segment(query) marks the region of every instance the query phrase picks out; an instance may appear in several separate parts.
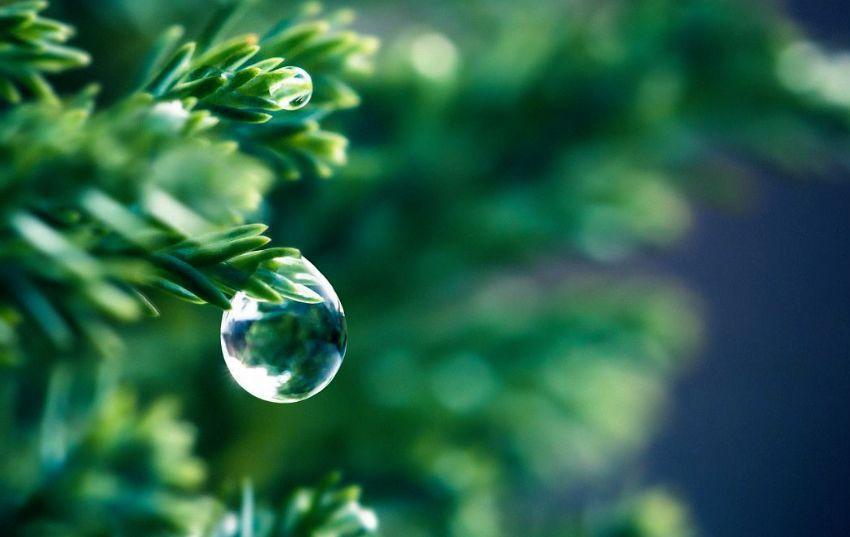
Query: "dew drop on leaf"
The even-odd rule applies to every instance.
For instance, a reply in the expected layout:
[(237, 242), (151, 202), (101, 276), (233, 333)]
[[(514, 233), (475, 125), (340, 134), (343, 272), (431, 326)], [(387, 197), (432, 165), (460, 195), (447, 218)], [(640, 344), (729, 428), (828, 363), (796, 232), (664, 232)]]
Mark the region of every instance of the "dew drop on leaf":
[(334, 290), (321, 273), (308, 261), (302, 257), (278, 258), (277, 275), (289, 282), (283, 303), (260, 302), (240, 291), (233, 297), (230, 310), (224, 313), (221, 328), (221, 343), (226, 364), (231, 374), (238, 384), (255, 397), (277, 403), (293, 403), (313, 396), (328, 385), (340, 368), (347, 346), (347, 332), (344, 311)]
[(272, 99), (284, 110), (297, 110), (306, 106), (312, 97), (313, 89), (312, 79), (308, 73), (299, 67), (287, 66), (276, 71), (276, 73), (285, 74), (285, 78), (275, 84), (270, 90)]

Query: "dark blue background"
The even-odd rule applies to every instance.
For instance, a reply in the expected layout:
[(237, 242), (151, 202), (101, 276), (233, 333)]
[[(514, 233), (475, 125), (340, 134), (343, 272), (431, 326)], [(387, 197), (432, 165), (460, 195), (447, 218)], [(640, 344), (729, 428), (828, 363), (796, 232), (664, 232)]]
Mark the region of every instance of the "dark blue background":
[[(666, 267), (685, 278), (704, 298), (708, 333), (700, 361), (677, 389), (670, 420), (650, 452), (649, 468), (652, 479), (671, 484), (688, 500), (705, 535), (723, 537), (850, 535), (850, 469), (847, 462), (850, 451), (850, 235), (850, 177), (789, 179), (769, 175), (756, 186), (755, 204), (739, 215), (701, 207), (694, 232), (682, 249), (664, 260)], [(786, 7), (812, 37), (829, 48), (847, 48), (850, 43), (850, 2), (835, 0), (795, 0)]]

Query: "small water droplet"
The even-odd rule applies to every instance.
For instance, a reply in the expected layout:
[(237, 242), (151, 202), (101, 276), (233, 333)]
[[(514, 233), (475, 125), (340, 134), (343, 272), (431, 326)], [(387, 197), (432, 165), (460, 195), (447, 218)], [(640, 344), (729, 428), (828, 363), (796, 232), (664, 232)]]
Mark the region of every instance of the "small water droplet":
[(288, 66), (276, 70), (275, 73), (285, 75), (285, 77), (270, 88), (271, 96), (283, 110), (297, 110), (307, 105), (311, 98), (313, 93), (313, 85), (312, 80), (309, 74), (301, 68), (292, 66)]

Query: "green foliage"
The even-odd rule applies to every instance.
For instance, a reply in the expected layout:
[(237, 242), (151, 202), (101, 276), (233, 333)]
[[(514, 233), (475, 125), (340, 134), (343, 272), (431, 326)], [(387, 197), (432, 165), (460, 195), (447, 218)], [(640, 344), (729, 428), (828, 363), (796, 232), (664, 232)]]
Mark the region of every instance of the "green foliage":
[[(262, 41), (270, 46), (262, 49), (253, 36), (217, 41), (212, 26), (203, 31), (204, 48), (193, 42), (177, 45), (182, 30), (168, 29), (152, 54), (145, 88), (107, 106), (97, 106), (95, 86), (60, 98), (41, 75), (86, 65), (88, 55), (62, 45), (72, 34), (72, 27), (38, 16), (47, 3), (23, 1), (0, 7), (0, 88), (10, 105), (0, 113), (0, 281), (0, 356), (8, 363), (25, 356), (36, 359), (3, 372), (0, 384), (4, 398), (0, 462), (0, 525), (22, 535), (325, 535), (331, 537), (362, 535), (377, 526), (373, 514), (359, 505), (357, 488), (339, 488), (333, 479), (312, 492), (300, 491), (272, 529), (231, 528), (232, 512), (201, 489), (206, 477), (205, 464), (191, 453), (196, 429), (176, 418), (175, 401), (162, 397), (141, 409), (133, 393), (95, 374), (87, 360), (70, 367), (63, 362), (88, 356), (82, 337), (107, 358), (114, 358), (120, 342), (113, 326), (159, 312), (146, 294), (154, 288), (189, 302), (229, 308), (229, 298), (239, 290), (265, 301), (312, 300), (300, 285), (276, 269), (280, 257), (301, 256), (296, 248), (268, 247), (267, 225), (244, 223), (255, 216), (282, 160), (298, 154), (300, 171), (344, 161), (345, 137), (320, 130), (318, 123), (336, 109), (353, 105), (351, 96), (327, 91), (297, 114), (290, 109), (304, 104), (314, 89), (308, 75), (282, 63), (273, 53), (307, 54), (327, 64), (320, 77), (345, 79), (344, 64), (354, 57), (363, 64), (374, 49), (373, 41), (350, 32), (343, 33), (321, 19), (298, 17), (278, 26)], [(311, 23), (318, 29), (302, 42), (287, 40), (284, 35)], [(38, 380), (51, 361), (59, 362), (41, 399)], [(227, 16), (212, 16), (213, 26), (226, 24)], [(267, 130), (254, 132), (258, 121), (267, 122)], [(253, 55), (260, 61), (242, 68)], [(245, 149), (252, 139), (256, 153)], [(42, 410), (38, 418), (29, 407)]]
[(255, 505), (253, 487), (247, 482), (243, 485), (240, 512), (230, 512), (217, 523), (211, 534), (216, 537), (359, 537), (374, 533), (377, 528), (377, 520), (373, 511), (359, 504), (360, 490), (357, 486), (340, 486), (340, 475), (332, 474), (315, 487), (297, 489), (280, 510), (274, 510)]
[[(765, 7), (736, 2), (637, 1), (537, 2), (533, 6), (478, 3), (439, 4), (453, 15), (444, 19), (438, 7), (387, 39), (376, 76), (363, 88), (363, 106), (349, 124), (353, 139), (362, 140), (341, 180), (331, 187), (293, 184), (279, 196), (276, 227), (308, 253), (336, 285), (350, 319), (351, 343), (347, 364), (318, 409), (293, 416), (235, 416), (240, 438), (232, 452), (246, 451), (261, 440), (270, 455), (255, 464), (267, 470), (277, 453), (304, 454), (327, 438), (345, 438), (344, 467), (377, 479), (367, 485), (389, 534), (513, 535), (527, 533), (537, 520), (563, 516), (560, 496), (601, 489), (624, 472), (656, 432), (670, 386), (701, 341), (697, 305), (687, 292), (657, 276), (645, 281), (653, 250), (673, 245), (693, 225), (692, 199), (737, 203), (760, 163), (806, 173), (842, 163), (849, 136), (847, 105), (789, 82), (780, 72), (803, 40), (787, 22)], [(312, 430), (308, 439), (249, 434), (268, 421)], [(419, 493), (396, 499), (399, 481)], [(326, 462), (320, 450), (309, 464), (318, 469)], [(387, 17), (385, 4), (375, 3), (375, 12)], [(828, 54), (810, 52), (829, 65)]]
[[(370, 57), (377, 49), (377, 40), (340, 29), (345, 20), (331, 24), (328, 20), (315, 20), (316, 9), (306, 6), (298, 15), (275, 26), (260, 38), (255, 33), (233, 38), (198, 52), (195, 42), (185, 43), (163, 59), (157, 70), (156, 63), (146, 89), (159, 99), (190, 99), (193, 106), (210, 111), (217, 116), (232, 122), (230, 135), (239, 141), (242, 148), (271, 160), (282, 177), (297, 178), (304, 168), (320, 176), (330, 176), (331, 166), (345, 163), (346, 139), (338, 134), (321, 130), (318, 121), (334, 111), (359, 105), (357, 93), (343, 81), (346, 74), (368, 70)], [(290, 63), (310, 62), (312, 74), (305, 77), (299, 68), (282, 66), (284, 54)], [(312, 100), (312, 106), (303, 113), (273, 116), (274, 112), (299, 108), (307, 100)], [(236, 128), (240, 124), (271, 123), (264, 128)], [(161, 48), (168, 49), (168, 38), (180, 32), (173, 31), (165, 34)], [(312, 77), (317, 80), (314, 95)], [(213, 22), (223, 22), (223, 18), (215, 17)], [(223, 10), (230, 11), (230, 5), (225, 3)]]
[(284, 510), (280, 537), (306, 537), (316, 535), (327, 535), (354, 536), (370, 533), (377, 528), (377, 519), (372, 511), (364, 508), (359, 504), (360, 490), (357, 486), (337, 487), (340, 479), (338, 475), (332, 475), (316, 488), (302, 488), (295, 492)]
[(18, 395), (25, 384), (8, 378), (2, 383), (4, 444), (0, 445), (0, 523), (22, 535), (208, 535), (218, 537), (294, 537), (305, 536), (352, 537), (369, 533), (378, 526), (374, 514), (359, 503), (360, 490), (355, 486), (339, 487), (339, 476), (332, 476), (315, 488), (298, 489), (281, 510), (255, 506), (251, 487), (246, 484), (241, 507), (237, 513), (201, 490), (207, 474), (206, 465), (192, 453), (196, 432), (195, 427), (177, 417), (177, 401), (164, 397), (142, 409), (132, 391), (116, 386), (107, 369), (101, 368), (92, 389), (83, 369), (57, 368), (51, 375), (40, 417), (35, 420), (20, 416), (19, 404), (32, 398), (32, 394)]
[(49, 84), (42, 75), (48, 73), (55, 73), (84, 66), (89, 63), (89, 56), (83, 51), (64, 45), (74, 33), (73, 28), (58, 21), (40, 16), (40, 12), (48, 6), (47, 1), (17, 1), (0, 7), (0, 98), (10, 103), (19, 103), (22, 99), (21, 89), (25, 89), (29, 94), (52, 101), (55, 97)]
[[(272, 183), (273, 173), (261, 155), (248, 155), (245, 146), (264, 151), (274, 166), (296, 154), (311, 167), (344, 160), (344, 137), (319, 130), (317, 120), (352, 101), (327, 92), (299, 116), (282, 105), (296, 96), (305, 99), (304, 79), (293, 80), (293, 67), (278, 67), (283, 60), (272, 55), (292, 50), (294, 57), (307, 56), (324, 65), (323, 77), (344, 76), (342, 66), (356, 58), (362, 63), (373, 50), (372, 39), (335, 31), (327, 22), (295, 19), (276, 27), (258, 46), (256, 36), (239, 37), (213, 44), (196, 55), (196, 43), (172, 44), (181, 31), (167, 31), (153, 60), (146, 92), (132, 95), (112, 106), (97, 110), (92, 88), (62, 101), (52, 98), (17, 105), (4, 113), (0, 134), (0, 153), (5, 161), (0, 172), (0, 215), (13, 235), (4, 238), (0, 250), (4, 265), (3, 301), (13, 310), (1, 319), (4, 355), (10, 356), (19, 312), (31, 318), (58, 348), (68, 348), (81, 333), (107, 354), (115, 351), (106, 343), (116, 341), (105, 319), (133, 320), (157, 310), (139, 288), (157, 288), (181, 299), (229, 308), (229, 296), (240, 289), (263, 300), (299, 299), (291, 281), (262, 269), (277, 255), (297, 252), (272, 249), (261, 253), (269, 239), (261, 235), (266, 226), (241, 224), (258, 211), (263, 195)], [(5, 38), (11, 48), (33, 27), (44, 33), (53, 23), (35, 17), (41, 3), (22, 2), (3, 8), (14, 23)], [(79, 66), (75, 63), (49, 64), (38, 54), (5, 66), (11, 77), (23, 78), (31, 71)], [(251, 122), (269, 122), (268, 129), (256, 133)], [(243, 68), (252, 56), (260, 61)], [(67, 39), (70, 29), (55, 38)], [(303, 36), (293, 41), (292, 32)]]
[(597, 537), (692, 537), (695, 533), (690, 516), (686, 509), (664, 491), (656, 490), (642, 493), (602, 512), (595, 513), (590, 516), (590, 529), (587, 534)]
[[(332, 114), (360, 103), (349, 79), (368, 71), (376, 40), (348, 31), (349, 11), (322, 13), (311, 3), (265, 33), (252, 33), (276, 7), (258, 2), (243, 12), (248, 33), (230, 32), (240, 25), (237, 6), (188, 0), (138, 0), (105, 4), (82, 1), (119, 40), (91, 53), (123, 57), (154, 43), (136, 93), (96, 107), (93, 92), (28, 91), (23, 67), (1, 72), (30, 99), (5, 110), (0, 123), (1, 340), (8, 359), (16, 336), (36, 323), (47, 337), (19, 338), (28, 360), (4, 378), (5, 409), (46, 409), (34, 416), (18, 411), (3, 420), (2, 520), (20, 520), (36, 532), (53, 525), (66, 533), (207, 533), (213, 535), (352, 535), (374, 526), (353, 490), (330, 483), (298, 492), (279, 510), (253, 498), (254, 485), (266, 497), (284, 497), (292, 486), (341, 467), (365, 483), (386, 535), (692, 536), (688, 511), (676, 500), (653, 490), (606, 499), (658, 428), (669, 389), (701, 342), (698, 306), (690, 293), (652, 271), (651, 252), (674, 245), (693, 225), (692, 199), (736, 203), (759, 161), (791, 171), (817, 171), (840, 162), (848, 141), (848, 102), (834, 91), (841, 62), (801, 38), (788, 22), (764, 7), (728, 0), (550, 1), (522, 4), (475, 2), (360, 2), (366, 23), (379, 26), (389, 42), (356, 112)], [(236, 289), (266, 300), (310, 300), (296, 286), (267, 279), (276, 257), (300, 255), (297, 250), (270, 246), (296, 243), (330, 277), (348, 312), (353, 342), (339, 376), (321, 396), (287, 409), (252, 400), (226, 379), (214, 335), (218, 310), (156, 300), (166, 318), (120, 330), (130, 352), (114, 366), (150, 406), (113, 387), (98, 390), (111, 395), (70, 400), (63, 412), (61, 391), (23, 393), (50, 361), (89, 363), (76, 335), (83, 334), (109, 354), (113, 319), (130, 320), (152, 311), (147, 290), (156, 287), (185, 300), (223, 305)], [(210, 16), (195, 41), (184, 41), (181, 28), (143, 32), (176, 13)], [(204, 467), (212, 490), (233, 491), (229, 480), (249, 477), (239, 508), (231, 509), (199, 489)], [(156, 398), (168, 392), (180, 399), (199, 432), (202, 466), (189, 449), (192, 430)], [(294, 66), (309, 72), (315, 90), (306, 108), (285, 110), (303, 82)], [(135, 72), (118, 61), (104, 84), (131, 78)], [(348, 160), (338, 182), (317, 181)], [(92, 488), (65, 485), (91, 481), (89, 474), (109, 477)], [(358, 141), (350, 156), (340, 128)], [(80, 431), (57, 445), (54, 431)], [(83, 387), (97, 385), (74, 371)]]
[(176, 532), (183, 534), (196, 533), (212, 524), (220, 509), (214, 500), (197, 492), (205, 477), (205, 465), (191, 453), (195, 433), (192, 425), (176, 420), (175, 401), (163, 399), (143, 411), (130, 391), (112, 387), (103, 375), (90, 389), (80, 370), (57, 368), (51, 376), (40, 418), (22, 412), (21, 405), (31, 401), (35, 394), (22, 391), (33, 386), (9, 377), (3, 379), (4, 407), (2, 498), (0, 502), (0, 519), (5, 527), (12, 528), (24, 535), (85, 535)]
[(548, 520), (544, 529), (540, 530), (542, 534), (564, 537), (692, 537), (698, 534), (688, 511), (677, 499), (664, 490), (653, 489), (632, 494), (609, 505), (595, 505), (585, 510), (580, 517), (557, 515)]

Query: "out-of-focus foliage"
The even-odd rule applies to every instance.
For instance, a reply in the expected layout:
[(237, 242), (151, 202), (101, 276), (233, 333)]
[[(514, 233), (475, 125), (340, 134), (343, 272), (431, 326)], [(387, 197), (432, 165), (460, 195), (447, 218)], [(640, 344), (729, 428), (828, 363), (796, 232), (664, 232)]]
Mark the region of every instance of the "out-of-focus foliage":
[[(789, 54), (800, 54), (801, 35), (770, 6), (737, 1), (648, 1), (542, 2), (510, 6), (500, 2), (442, 3), (433, 9), (414, 6), (415, 23), (401, 10), (389, 16), (383, 3), (373, 3), (392, 28), (376, 75), (363, 91), (363, 106), (350, 123), (359, 146), (342, 180), (330, 185), (292, 184), (277, 198), (283, 236), (307, 250), (337, 286), (350, 318), (351, 343), (347, 366), (314, 414), (315, 440), (280, 438), (280, 449), (299, 454), (325, 437), (346, 439), (347, 467), (391, 483), (403, 478), (416, 493), (403, 508), (397, 499), (387, 500), (405, 522), (383, 515), (388, 533), (409, 534), (415, 525), (432, 534), (484, 535), (525, 533), (542, 519), (557, 518), (574, 495), (606, 490), (615, 474), (653, 437), (669, 386), (700, 340), (693, 301), (676, 286), (630, 273), (628, 262), (648, 251), (673, 244), (692, 224), (691, 199), (733, 204), (745, 194), (750, 175), (765, 163), (790, 172), (817, 171), (846, 163), (849, 108), (815, 87), (839, 75), (828, 54), (804, 47), (825, 65), (808, 85), (789, 83)], [(256, 442), (276, 442), (271, 434), (244, 441), (230, 457)], [(439, 505), (446, 518), (438, 524), (430, 514)], [(280, 425), (303, 422), (284, 414)]]
[(297, 489), (282, 507), (271, 507), (263, 503), (255, 504), (251, 484), (244, 484), (240, 508), (234, 510), (201, 490), (207, 476), (206, 464), (193, 453), (196, 427), (177, 418), (177, 400), (163, 397), (141, 409), (137, 396), (126, 388), (116, 388), (106, 368), (100, 369), (97, 380), (86, 378), (85, 370), (59, 367), (50, 376), (42, 414), (36, 421), (16, 403), (23, 398), (14, 393), (33, 386), (6, 377), (2, 386), (2, 429), (4, 442), (0, 446), (0, 524), (15, 535), (207, 535), (219, 537), (297, 537), (309, 535), (352, 537), (372, 532), (378, 527), (375, 515), (359, 503), (360, 491), (356, 486), (341, 487), (339, 476), (331, 476), (317, 487)]
[(601, 512), (591, 513), (584, 533), (577, 535), (591, 535), (595, 537), (623, 537), (634, 536), (657, 537), (667, 536), (688, 537), (695, 535), (689, 513), (674, 499), (662, 490), (652, 490), (638, 495)]
[(45, 405), (37, 426), (26, 426), (33, 421), (21, 416), (16, 391), (33, 387), (27, 383), (4, 379), (4, 415), (0, 515), (3, 526), (27, 535), (93, 535), (172, 531), (187, 534), (197, 534), (214, 523), (224, 510), (213, 499), (199, 494), (198, 488), (205, 478), (205, 465), (191, 453), (195, 432), (192, 426), (176, 419), (174, 401), (162, 400), (144, 410), (139, 409), (136, 399), (129, 391), (106, 388), (104, 381), (96, 383), (93, 393), (79, 388), (84, 385), (67, 369), (56, 369), (50, 379)]
[[(172, 392), (199, 428), (199, 452), (208, 463), (213, 487), (245, 475), (269, 498), (338, 467), (365, 485), (387, 535), (689, 536), (693, 525), (679, 502), (657, 491), (619, 495), (620, 478), (657, 429), (670, 386), (699, 345), (701, 331), (694, 299), (677, 284), (646, 274), (648, 252), (675, 244), (692, 224), (692, 199), (732, 204), (742, 197), (755, 162), (798, 173), (845, 165), (849, 104), (840, 91), (848, 71), (842, 61), (805, 40), (769, 5), (727, 0), (580, 0), (513, 3), (489, 1), (372, 2), (358, 2), (361, 26), (380, 34), (386, 44), (373, 77), (352, 84), (363, 92), (357, 99), (321, 51), (346, 50), (355, 42), (337, 27), (350, 21), (349, 11), (330, 12), (322, 23), (301, 22), (304, 42), (287, 52), (268, 50), (310, 73), (316, 85), (313, 105), (260, 125), (228, 124), (223, 131), (252, 162), (265, 162), (278, 177), (302, 176), (300, 182), (278, 182), (257, 212), (271, 220), (275, 242), (298, 245), (332, 281), (347, 311), (351, 338), (348, 357), (334, 383), (315, 399), (284, 408), (253, 400), (227, 380), (216, 337), (217, 311), (165, 303), (162, 319), (126, 331), (128, 358), (119, 362), (123, 377), (147, 397)], [(179, 20), (192, 24), (208, 3), (200, 0), (66, 1), (59, 10), (79, 25), (96, 73), (122, 82), (134, 76), (121, 61), (154, 43), (166, 24)], [(350, 507), (306, 493), (293, 499), (288, 510), (331, 523)], [(348, 165), (332, 183), (317, 179), (342, 160), (344, 142), (323, 130), (340, 127), (355, 141)], [(361, 40), (342, 71), (356, 76), (375, 43)], [(247, 28), (280, 9), (274, 2), (255, 2), (241, 23)], [(207, 151), (196, 163), (217, 169), (218, 152)], [(326, 118), (327, 112), (360, 102), (360, 109)], [(122, 38), (106, 46), (93, 31)], [(264, 136), (297, 141), (281, 149)], [(216, 111), (200, 98), (190, 109)], [(296, 147), (315, 148), (316, 158), (302, 156)], [(266, 528), (261, 508), (251, 528)], [(239, 532), (235, 516), (221, 532)], [(368, 529), (370, 515), (352, 517)], [(247, 488), (241, 514), (253, 503)], [(312, 18), (313, 3), (301, 15)]]

